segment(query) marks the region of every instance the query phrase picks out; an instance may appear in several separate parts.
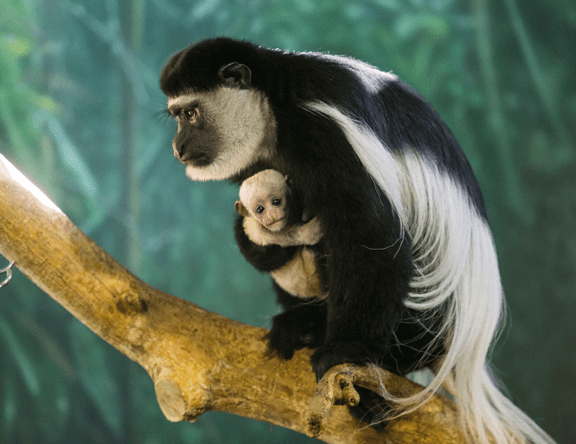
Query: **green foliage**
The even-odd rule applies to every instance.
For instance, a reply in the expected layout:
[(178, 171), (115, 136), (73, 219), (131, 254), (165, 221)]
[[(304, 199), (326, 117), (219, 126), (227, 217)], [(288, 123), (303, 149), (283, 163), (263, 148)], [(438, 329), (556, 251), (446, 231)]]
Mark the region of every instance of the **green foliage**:
[[(575, 73), (576, 7), (572, 0), (532, 3), (504, 0), (503, 6), (483, 0), (333, 0), (325, 3), (308, 0), (207, 0), (55, 1), (4, 0), (0, 5), (0, 150), (48, 193), (83, 230), (150, 284), (217, 312), (254, 325), (267, 326), (276, 309), (269, 279), (253, 270), (240, 256), (231, 233), (237, 189), (225, 183), (193, 183), (185, 178), (182, 166), (171, 155), (172, 122), (154, 117), (166, 105), (157, 85), (158, 73), (170, 54), (202, 38), (219, 35), (250, 39), (266, 46), (347, 54), (392, 71), (426, 97), (449, 124), (467, 154), (483, 188), (498, 249), (512, 319), (493, 357), (515, 401), (562, 443), (575, 441), (576, 332), (574, 326), (576, 275), (576, 94)], [(0, 442), (180, 443), (197, 442), (312, 442), (281, 428), (220, 414), (206, 414), (195, 425), (167, 423), (158, 407), (152, 385), (144, 371), (120, 356), (27, 281), (17, 272), (12, 283), (0, 292)]]

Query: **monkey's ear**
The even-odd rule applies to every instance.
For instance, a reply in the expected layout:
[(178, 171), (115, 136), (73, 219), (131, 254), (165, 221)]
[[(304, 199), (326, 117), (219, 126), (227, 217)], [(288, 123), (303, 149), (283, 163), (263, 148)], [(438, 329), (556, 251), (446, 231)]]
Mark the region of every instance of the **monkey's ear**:
[(245, 217), (251, 217), (251, 216), (246, 208), (241, 201), (236, 201), (235, 204), (235, 209), (237, 213)]
[(249, 68), (245, 65), (241, 64), (237, 62), (234, 62), (221, 66), (218, 72), (219, 77), (222, 79), (227, 86), (235, 86), (240, 88), (245, 89), (249, 88), (251, 84), (251, 72)]

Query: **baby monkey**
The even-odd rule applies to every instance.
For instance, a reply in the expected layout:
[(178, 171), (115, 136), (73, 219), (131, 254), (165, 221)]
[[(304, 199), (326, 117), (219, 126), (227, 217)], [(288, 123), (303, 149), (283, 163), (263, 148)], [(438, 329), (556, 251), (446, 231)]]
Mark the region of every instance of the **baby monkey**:
[(294, 220), (293, 207), (290, 207), (291, 193), (287, 183), (289, 179), (276, 170), (268, 169), (256, 174), (245, 180), (240, 187), (240, 200), (235, 202), (235, 208), (238, 213), (245, 217), (243, 224), (246, 234), (252, 242), (262, 246), (274, 244), (284, 247), (303, 245), (314, 245), (318, 243), (322, 236), (317, 218), (307, 221), (299, 220), (294, 224), (288, 224)]
[[(323, 236), (317, 216), (306, 222), (306, 215), (299, 216), (292, 201), (292, 193), (288, 184), (288, 178), (275, 170), (269, 169), (260, 172), (245, 180), (240, 187), (240, 200), (235, 202), (235, 210), (244, 217), (242, 224), (245, 234), (251, 242), (259, 246), (278, 245), (282, 247), (299, 247), (291, 259), (278, 268), (269, 272), (277, 284), (290, 295), (302, 298), (321, 296), (323, 292), (316, 265), (316, 254), (308, 247), (318, 244)], [(258, 250), (241, 248), (242, 252), (250, 262), (254, 262)]]

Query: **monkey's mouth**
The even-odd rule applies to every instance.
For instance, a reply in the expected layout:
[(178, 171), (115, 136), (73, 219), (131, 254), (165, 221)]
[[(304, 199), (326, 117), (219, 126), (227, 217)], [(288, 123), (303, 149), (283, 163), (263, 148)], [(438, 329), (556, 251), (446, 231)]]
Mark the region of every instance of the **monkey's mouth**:
[(282, 217), (284, 218), (279, 219), (267, 224), (266, 227), (269, 230), (274, 232), (275, 231), (279, 231), (283, 229), (285, 227), (286, 223), (285, 221), (286, 217)]
[(204, 152), (199, 152), (195, 153), (191, 153), (184, 157), (180, 159), (181, 162), (194, 167), (203, 167), (207, 166), (213, 162), (214, 158), (211, 154)]

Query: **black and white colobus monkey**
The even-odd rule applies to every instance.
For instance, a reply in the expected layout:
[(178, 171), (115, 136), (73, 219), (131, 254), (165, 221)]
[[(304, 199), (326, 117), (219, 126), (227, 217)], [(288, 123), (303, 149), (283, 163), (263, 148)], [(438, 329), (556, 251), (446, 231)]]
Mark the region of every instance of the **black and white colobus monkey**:
[[(175, 155), (186, 165), (186, 174), (195, 181), (230, 179), (239, 182), (268, 167), (290, 176), (296, 188), (302, 191), (304, 209), (318, 216), (324, 231), (326, 303), (316, 305), (316, 316), (324, 317), (326, 325), (321, 344), (312, 356), (312, 367), (319, 378), (332, 366), (341, 363), (375, 363), (394, 369), (394, 349), (414, 346), (397, 334), (415, 313), (423, 325), (431, 328), (433, 340), (413, 357), (425, 360), (441, 346), (442, 355), (434, 364), (435, 378), (425, 390), (408, 399), (389, 399), (409, 408), (421, 404), (444, 386), (449, 388), (457, 401), (460, 417), (472, 443), (553, 442), (540, 428), (499, 392), (485, 361), (502, 316), (503, 300), (497, 260), (481, 194), (470, 166), (450, 130), (424, 99), (394, 76), (354, 59), (317, 53), (300, 53), (266, 49), (247, 42), (221, 38), (202, 41), (172, 56), (161, 73), (161, 88), (168, 97), (168, 111), (178, 120), (178, 132), (172, 141)], [(299, 348), (302, 335), (297, 322), (301, 310), (310, 310), (310, 304), (290, 306), (270, 333), (286, 339), (291, 348)], [(401, 362), (401, 367), (417, 368), (418, 362)]]

